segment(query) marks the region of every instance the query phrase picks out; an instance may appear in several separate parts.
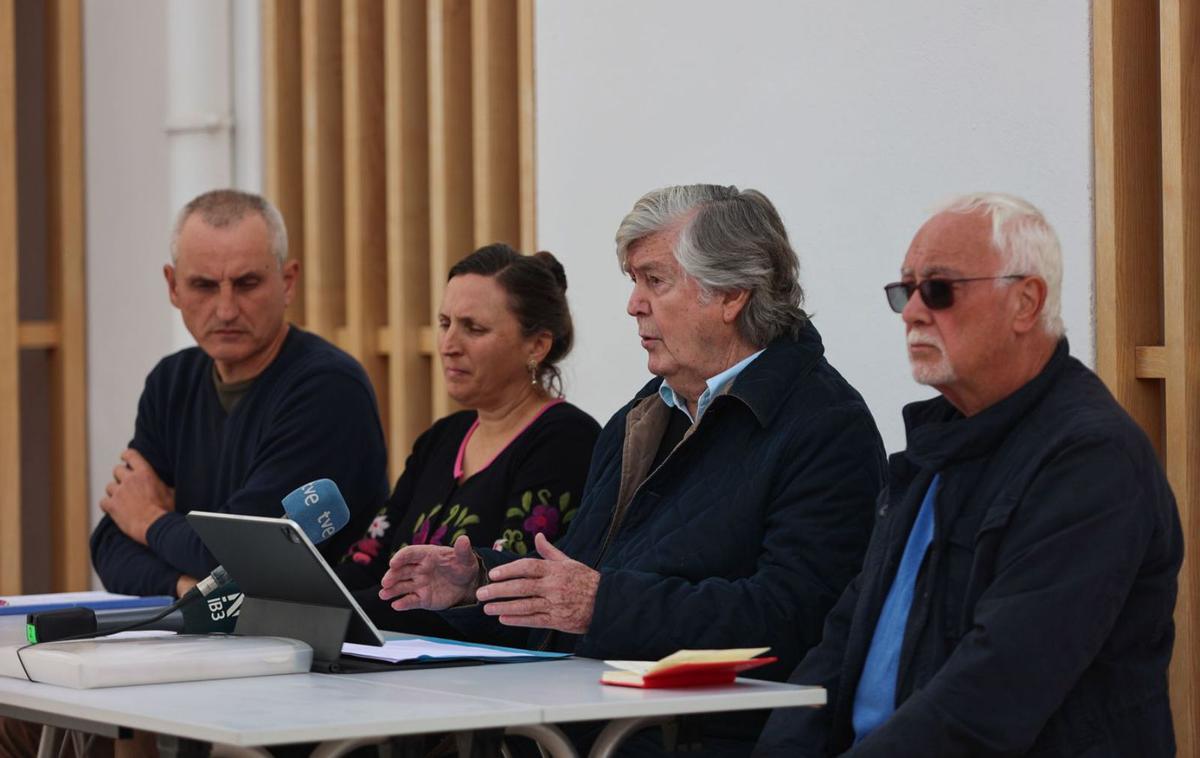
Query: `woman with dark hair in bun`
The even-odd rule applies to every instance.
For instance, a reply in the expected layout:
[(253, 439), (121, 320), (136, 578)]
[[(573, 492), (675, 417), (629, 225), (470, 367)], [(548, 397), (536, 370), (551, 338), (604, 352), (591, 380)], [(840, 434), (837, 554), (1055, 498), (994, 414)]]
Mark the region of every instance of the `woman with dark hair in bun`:
[[(563, 399), (559, 363), (572, 349), (573, 329), (565, 294), (567, 283), (562, 266), (548, 251), (525, 257), (503, 243), (479, 248), (451, 268), (438, 316), (437, 345), (448, 394), (465, 409), (436, 421), (416, 442), (388, 502), (336, 570), (343, 582), (356, 594), (378, 625), (397, 627), (400, 615), (378, 600), (378, 586), (392, 553), (409, 544), (451, 545), (462, 534), (475, 546), (502, 549), (520, 554), (532, 552), (535, 534), (542, 533), (553, 542), (567, 530), (579, 501), (599, 427), (591, 417)], [(410, 628), (415, 617), (407, 613), (404, 628)]]

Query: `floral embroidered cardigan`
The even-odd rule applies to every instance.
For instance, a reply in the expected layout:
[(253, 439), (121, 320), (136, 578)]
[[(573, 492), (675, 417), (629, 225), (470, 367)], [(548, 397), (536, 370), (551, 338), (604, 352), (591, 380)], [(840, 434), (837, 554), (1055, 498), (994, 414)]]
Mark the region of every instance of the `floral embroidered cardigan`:
[(573, 518), (586, 477), (599, 426), (590, 416), (566, 401), (550, 405), (485, 467), (460, 483), (455, 475), (463, 445), (477, 418), (475, 411), (464, 411), (442, 418), (418, 438), (388, 502), (335, 570), (350, 590), (377, 586), (392, 555), (402, 547), (414, 544), (450, 545), (464, 533), (475, 547), (493, 547), (521, 554), (533, 552), (533, 536), (542, 531), (552, 542), (563, 534)]

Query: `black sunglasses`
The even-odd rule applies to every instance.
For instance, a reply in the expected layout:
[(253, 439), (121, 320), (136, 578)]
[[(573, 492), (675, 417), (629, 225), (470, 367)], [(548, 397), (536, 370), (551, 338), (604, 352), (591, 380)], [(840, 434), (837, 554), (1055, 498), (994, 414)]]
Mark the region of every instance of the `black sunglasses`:
[(911, 282), (898, 282), (887, 284), (884, 288), (889, 305), (895, 313), (902, 313), (914, 291), (919, 291), (924, 305), (931, 310), (941, 310), (949, 308), (954, 304), (954, 285), (968, 282), (1007, 279), (1023, 279), (1029, 275), (1006, 275), (1002, 276), (949, 279), (940, 279), (936, 278), (926, 279), (918, 284)]

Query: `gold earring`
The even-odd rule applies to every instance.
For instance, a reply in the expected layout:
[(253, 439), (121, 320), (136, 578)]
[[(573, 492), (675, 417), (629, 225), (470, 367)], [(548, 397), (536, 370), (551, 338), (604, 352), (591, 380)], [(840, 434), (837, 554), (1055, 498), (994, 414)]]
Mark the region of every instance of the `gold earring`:
[(539, 384), (537, 376), (538, 363), (531, 358), (527, 365), (531, 379), (531, 385), (536, 386)]

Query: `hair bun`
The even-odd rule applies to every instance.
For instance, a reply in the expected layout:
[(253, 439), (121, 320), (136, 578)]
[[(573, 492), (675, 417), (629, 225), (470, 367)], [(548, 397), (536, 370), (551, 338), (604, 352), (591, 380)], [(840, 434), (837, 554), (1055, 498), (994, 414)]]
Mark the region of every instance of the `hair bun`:
[(539, 251), (531, 257), (550, 271), (562, 291), (567, 291), (567, 280), (563, 266), (553, 254), (547, 251)]

